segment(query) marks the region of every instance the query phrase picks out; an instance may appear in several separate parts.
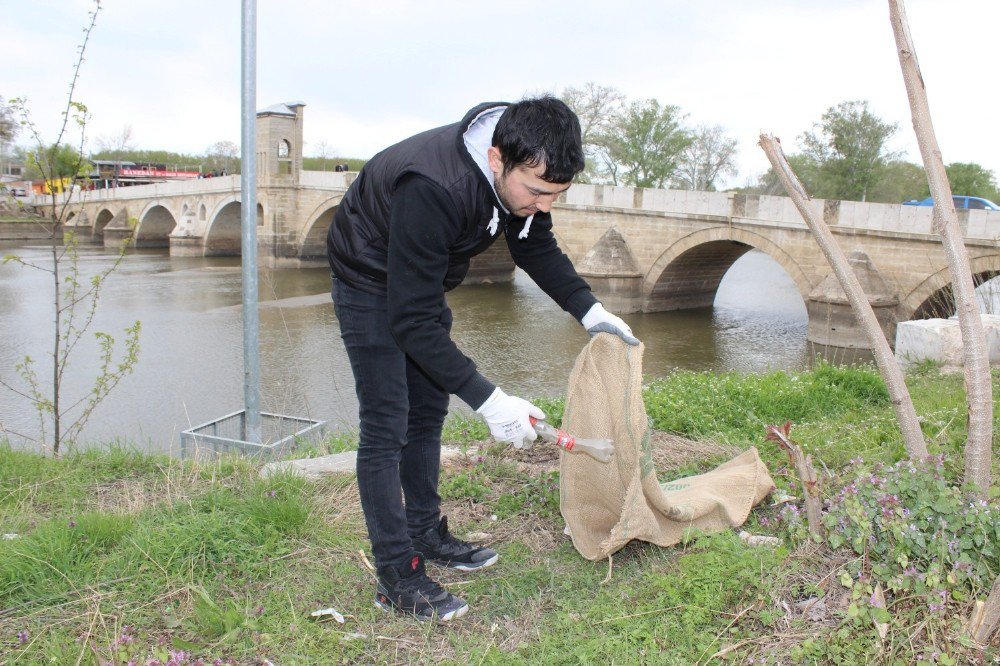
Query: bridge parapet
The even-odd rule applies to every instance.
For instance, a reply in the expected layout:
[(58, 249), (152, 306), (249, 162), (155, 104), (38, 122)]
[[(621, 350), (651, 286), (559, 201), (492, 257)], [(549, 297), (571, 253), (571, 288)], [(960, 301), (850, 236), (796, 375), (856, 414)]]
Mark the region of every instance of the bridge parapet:
[[(69, 197), (73, 204), (82, 204), (142, 199), (152, 200), (168, 197), (182, 197), (224, 192), (238, 192), (240, 188), (240, 175), (235, 175), (198, 179), (193, 179), (124, 187), (61, 193), (56, 198), (57, 205), (64, 204)], [(51, 196), (35, 196), (30, 203), (36, 206), (51, 206)]]
[(357, 176), (357, 172), (302, 171), (300, 177), (300, 183), (303, 187), (334, 190), (347, 189)]
[[(727, 218), (737, 221), (804, 228), (806, 224), (791, 199), (785, 196), (749, 195), (725, 192), (708, 192), (659, 189), (587, 184), (576, 184), (558, 202), (569, 207), (590, 207), (653, 212), (687, 216), (705, 215)], [(894, 233), (934, 235), (932, 207), (879, 203), (814, 199), (810, 202), (816, 214), (833, 227)], [(1000, 237), (1000, 212), (981, 210), (959, 210), (959, 217), (966, 239), (997, 241)]]

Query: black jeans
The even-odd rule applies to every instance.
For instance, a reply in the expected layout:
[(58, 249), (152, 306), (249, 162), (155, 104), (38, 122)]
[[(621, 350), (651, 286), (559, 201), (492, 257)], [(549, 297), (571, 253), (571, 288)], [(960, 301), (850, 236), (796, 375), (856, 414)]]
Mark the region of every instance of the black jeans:
[[(437, 491), (439, 478), (441, 433), (449, 402), (449, 394), (432, 381), (398, 346), (389, 329), (386, 297), (360, 291), (335, 278), (332, 291), (335, 311), (354, 375), (359, 403), (360, 439), (357, 460), (357, 476), (360, 498), (377, 567), (404, 564), (413, 554), (411, 538), (437, 525), (440, 517), (440, 497)], [(440, 322), (450, 332), (452, 322), (452, 311), (442, 297)]]

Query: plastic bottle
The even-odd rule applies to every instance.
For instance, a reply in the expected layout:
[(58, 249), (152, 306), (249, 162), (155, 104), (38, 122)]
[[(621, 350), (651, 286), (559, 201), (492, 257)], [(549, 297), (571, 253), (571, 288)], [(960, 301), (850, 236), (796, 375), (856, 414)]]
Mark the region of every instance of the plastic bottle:
[(542, 421), (529, 417), (535, 430), (542, 439), (552, 443), (568, 452), (575, 453), (581, 452), (586, 453), (596, 460), (603, 463), (609, 462), (614, 454), (613, 442), (609, 439), (579, 439)]

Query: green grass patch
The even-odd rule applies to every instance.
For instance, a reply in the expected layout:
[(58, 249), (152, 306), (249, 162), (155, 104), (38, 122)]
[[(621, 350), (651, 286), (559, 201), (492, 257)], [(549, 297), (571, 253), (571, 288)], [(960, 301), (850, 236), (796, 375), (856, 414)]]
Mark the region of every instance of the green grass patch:
[[(809, 372), (754, 375), (677, 372), (649, 384), (643, 395), (654, 428), (760, 450), (783, 492), (800, 493), (783, 453), (763, 439), (765, 425), (793, 421), (792, 436), (832, 473), (824, 482), (829, 532), (824, 544), (808, 540), (798, 503), (757, 507), (745, 528), (783, 539), (779, 549), (750, 548), (732, 531), (691, 538), (671, 549), (632, 542), (607, 562), (584, 561), (562, 533), (556, 463), (539, 447), (538, 458), (491, 443), (481, 419), (452, 415), (445, 425), (445, 440), (469, 448), (466, 459), (443, 470), (439, 489), (454, 533), (481, 532), (502, 557), (496, 567), (475, 574), (431, 569), (434, 575), (473, 606), (470, 615), (451, 625), (423, 624), (375, 609), (366, 530), (351, 475), (310, 482), (286, 474), (260, 479), (258, 461), (234, 458), (199, 463), (148, 455), (121, 445), (52, 459), (0, 446), (0, 532), (19, 535), (0, 541), (0, 656), (13, 663), (196, 663), (372, 663), (663, 663), (942, 663), (995, 659), (995, 650), (979, 654), (958, 639), (958, 621), (1000, 569), (1000, 525), (996, 503), (972, 507), (954, 483), (961, 471), (966, 412), (962, 379), (925, 368), (907, 377), (930, 449), (943, 458), (926, 469), (908, 470), (885, 388), (873, 369), (821, 366)], [(344, 432), (295, 455), (323, 455), (357, 448), (357, 432)], [(662, 480), (700, 472), (720, 461), (687, 458), (659, 471)], [(332, 606), (346, 616), (346, 624), (310, 620), (311, 611)], [(826, 609), (822, 621), (809, 620), (796, 604), (822, 600)], [(561, 425), (563, 400), (539, 401), (550, 422)], [(875, 622), (889, 623), (887, 640), (878, 641)], [(886, 594), (885, 608), (872, 598), (877, 584)]]

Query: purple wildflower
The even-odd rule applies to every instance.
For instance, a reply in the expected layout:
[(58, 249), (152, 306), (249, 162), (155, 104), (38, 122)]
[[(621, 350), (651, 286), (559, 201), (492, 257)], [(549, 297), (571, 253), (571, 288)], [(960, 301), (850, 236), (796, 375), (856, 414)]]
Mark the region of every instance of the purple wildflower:
[(20, 645), (26, 644), (30, 635), (27, 630), (22, 630), (17, 633), (17, 638), (19, 646)]

